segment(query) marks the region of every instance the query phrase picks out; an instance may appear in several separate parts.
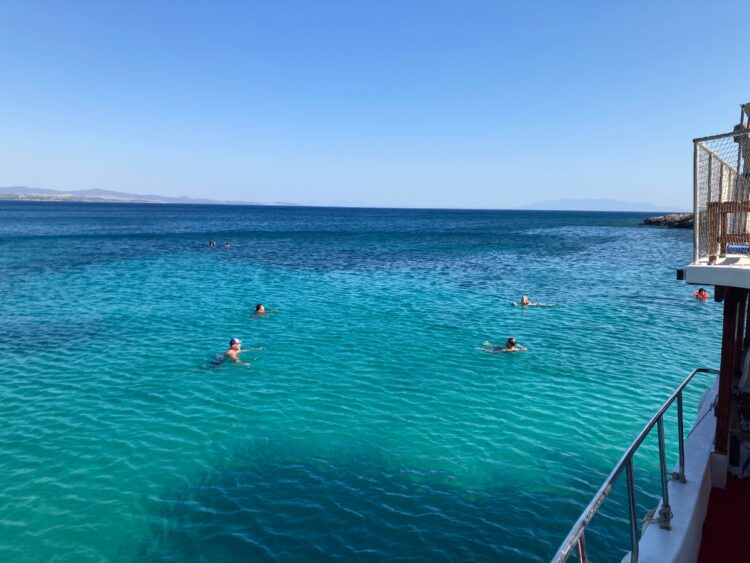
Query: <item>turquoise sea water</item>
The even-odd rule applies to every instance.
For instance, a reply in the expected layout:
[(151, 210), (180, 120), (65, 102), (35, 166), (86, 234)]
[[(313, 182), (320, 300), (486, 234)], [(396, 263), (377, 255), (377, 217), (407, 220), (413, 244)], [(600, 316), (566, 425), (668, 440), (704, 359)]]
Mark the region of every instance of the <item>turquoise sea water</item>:
[[(689, 263), (692, 232), (639, 227), (640, 214), (398, 210), (33, 203), (1, 203), (0, 218), (0, 559), (18, 561), (465, 560), (547, 561), (639, 428), (694, 366), (718, 367), (721, 306), (692, 299), (694, 289), (675, 281), (674, 269)], [(619, 489), (591, 530), (590, 545), (605, 560), (618, 560), (627, 548), (626, 509)], [(636, 460), (641, 513), (656, 504), (658, 462), (652, 440)], [(250, 366), (210, 364), (234, 336), (259, 349), (246, 354)], [(492, 355), (476, 350), (485, 339), (500, 343), (514, 335), (529, 352)], [(523, 293), (557, 307), (524, 309), (509, 306)], [(685, 409), (691, 421), (706, 378), (689, 391)], [(252, 318), (251, 310), (260, 301), (273, 311), (264, 318)]]

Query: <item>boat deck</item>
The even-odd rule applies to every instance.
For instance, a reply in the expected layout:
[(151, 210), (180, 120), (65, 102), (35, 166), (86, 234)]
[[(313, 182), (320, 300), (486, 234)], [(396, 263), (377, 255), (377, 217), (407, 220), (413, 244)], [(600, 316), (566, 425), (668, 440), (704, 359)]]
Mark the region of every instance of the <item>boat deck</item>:
[(750, 535), (750, 479), (741, 480), (732, 475), (728, 475), (725, 489), (712, 488), (703, 531), (700, 551), (698, 559), (698, 563), (712, 563), (720, 561), (724, 563), (745, 562), (750, 561), (750, 544), (747, 540)]

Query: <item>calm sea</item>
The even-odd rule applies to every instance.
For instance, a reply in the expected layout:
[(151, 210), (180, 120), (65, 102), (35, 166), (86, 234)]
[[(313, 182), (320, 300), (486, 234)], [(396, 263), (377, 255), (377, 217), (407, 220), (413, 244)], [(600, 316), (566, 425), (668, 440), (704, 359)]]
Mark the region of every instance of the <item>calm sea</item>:
[[(315, 560), (546, 561), (641, 426), (693, 367), (718, 367), (721, 306), (694, 300), (693, 289), (675, 280), (675, 270), (690, 261), (692, 232), (638, 227), (643, 214), (619, 213), (410, 210), (35, 203), (0, 203), (0, 559), (7, 561), (304, 561)], [(619, 488), (593, 526), (588, 541), (601, 560), (618, 560), (627, 551), (626, 504)], [(636, 460), (640, 514), (657, 504), (658, 462), (652, 439)], [(249, 365), (212, 365), (232, 337), (243, 339)], [(498, 343), (514, 335), (528, 352), (491, 355), (477, 349), (485, 339)], [(685, 410), (692, 422), (700, 395), (710, 382), (704, 378), (688, 394)], [(523, 294), (556, 307), (523, 309), (510, 306)], [(271, 314), (253, 319), (254, 304), (265, 303)], [(668, 439), (677, 432), (672, 419), (667, 426)]]

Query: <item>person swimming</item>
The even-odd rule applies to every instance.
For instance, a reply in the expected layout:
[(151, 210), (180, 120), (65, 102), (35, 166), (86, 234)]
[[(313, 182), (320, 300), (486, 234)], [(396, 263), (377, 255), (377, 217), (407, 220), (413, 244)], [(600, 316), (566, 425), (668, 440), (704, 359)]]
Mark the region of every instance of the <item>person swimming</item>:
[(217, 245), (216, 241), (213, 240), (209, 242), (208, 246), (211, 248), (216, 248), (217, 246)]
[[(217, 355), (207, 363), (207, 368), (219, 368), (224, 365), (227, 361), (231, 360), (233, 362), (249, 367), (251, 362), (247, 361), (242, 361), (239, 355), (244, 352), (264, 350), (267, 348), (261, 346), (245, 348), (241, 348), (242, 342), (237, 338), (232, 338), (229, 342), (229, 347), (224, 353)], [(258, 360), (258, 357), (252, 357), (251, 360)]]
[(512, 305), (514, 306), (527, 307), (534, 306), (547, 307), (551, 307), (554, 305), (548, 305), (544, 303), (538, 302), (534, 302), (530, 301), (526, 295), (522, 295), (520, 302), (513, 302)]
[(698, 299), (706, 301), (710, 296), (710, 295), (705, 288), (702, 287), (696, 291), (695, 294), (695, 298)]
[(516, 339), (513, 336), (507, 339), (504, 347), (499, 346), (492, 343), (488, 341), (483, 342), (483, 346), (487, 347), (480, 350), (489, 353), (505, 353), (523, 351), (527, 351), (527, 348), (518, 344)]
[(224, 354), (224, 356), (239, 364), (243, 363), (239, 356), (241, 353), (247, 351), (241, 349), (241, 341), (237, 338), (232, 338), (229, 342), (229, 346), (228, 350)]
[(262, 304), (257, 304), (254, 311), (253, 316), (261, 316), (266, 314), (266, 310), (264, 305)]
[(225, 242), (223, 246), (225, 247), (223, 248), (231, 248), (231, 243), (227, 242)]

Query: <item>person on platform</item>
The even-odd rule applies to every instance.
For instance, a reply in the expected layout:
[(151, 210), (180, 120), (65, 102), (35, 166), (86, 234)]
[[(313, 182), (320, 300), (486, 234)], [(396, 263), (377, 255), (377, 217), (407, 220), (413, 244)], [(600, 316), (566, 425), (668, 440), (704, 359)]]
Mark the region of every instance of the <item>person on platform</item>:
[(733, 130), (736, 133), (745, 133), (743, 134), (734, 136), (734, 141), (739, 144), (740, 154), (743, 162), (742, 167), (742, 177), (746, 180), (750, 181), (750, 124), (746, 124), (740, 123), (735, 126)]

